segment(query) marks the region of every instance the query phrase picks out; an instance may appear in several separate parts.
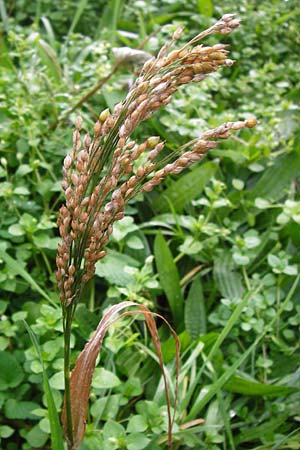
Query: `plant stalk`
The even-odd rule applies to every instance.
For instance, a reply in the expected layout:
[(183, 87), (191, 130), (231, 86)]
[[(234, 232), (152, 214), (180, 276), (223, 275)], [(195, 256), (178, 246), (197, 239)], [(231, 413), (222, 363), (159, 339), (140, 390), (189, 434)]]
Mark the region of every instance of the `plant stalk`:
[(72, 415), (71, 408), (70, 385), (70, 342), (71, 334), (72, 312), (72, 307), (67, 307), (65, 311), (64, 330), (64, 369), (65, 391), (66, 418), (67, 430), (67, 435), (68, 449), (71, 450), (73, 449), (73, 438)]

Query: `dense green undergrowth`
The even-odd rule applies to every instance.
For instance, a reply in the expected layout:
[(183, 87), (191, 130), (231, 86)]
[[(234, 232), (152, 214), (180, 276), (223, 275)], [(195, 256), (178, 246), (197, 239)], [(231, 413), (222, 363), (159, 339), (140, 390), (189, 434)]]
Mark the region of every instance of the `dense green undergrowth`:
[[(54, 277), (56, 248), (59, 240), (56, 227), (57, 211), (63, 199), (60, 186), (62, 161), (71, 145), (72, 127), (79, 111), (90, 129), (99, 112), (124, 98), (140, 67), (140, 53), (131, 53), (125, 62), (117, 62), (132, 48), (154, 54), (179, 24), (185, 24), (184, 41), (212, 23), (224, 13), (236, 12), (243, 25), (229, 37), (221, 38), (230, 44), (236, 65), (178, 93), (171, 103), (144, 124), (144, 136), (161, 135), (170, 151), (208, 129), (226, 121), (243, 119), (255, 115), (260, 122), (255, 130), (244, 131), (211, 152), (203, 162), (179, 176), (167, 180), (153, 193), (141, 196), (128, 207), (126, 217), (115, 225), (107, 257), (97, 264), (96, 276), (85, 291), (86, 301), (78, 306), (72, 340), (74, 362), (107, 306), (125, 299), (140, 302), (166, 317), (178, 333), (182, 347), (178, 408), (174, 428), (174, 449), (300, 449), (299, 426), (299, 343), (300, 303), (297, 284), (299, 268), (300, 220), (299, 180), (300, 164), (299, 141), (299, 76), (300, 10), (297, 1), (232, 2), (202, 1), (66, 1), (57, 9), (50, 1), (28, 2), (0, 1), (1, 26), (0, 43), (0, 200), (1, 204), (0, 253), (0, 320), (0, 436), (2, 449), (50, 448), (48, 410), (43, 390), (42, 366), (24, 324), (24, 318), (37, 336), (57, 407), (61, 409), (63, 384), (63, 344), (61, 311)], [(86, 437), (81, 449), (166, 449), (167, 416), (162, 380), (154, 350), (142, 322), (126, 317), (110, 327), (93, 380)], [(175, 345), (169, 331), (157, 320), (172, 393), (175, 381)], [(216, 43), (217, 36), (208, 39), (208, 43)]]

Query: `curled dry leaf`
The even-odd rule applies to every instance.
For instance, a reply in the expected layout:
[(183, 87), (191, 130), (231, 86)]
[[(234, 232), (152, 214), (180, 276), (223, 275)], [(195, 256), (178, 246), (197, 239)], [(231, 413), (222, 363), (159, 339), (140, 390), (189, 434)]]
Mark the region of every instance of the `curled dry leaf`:
[[(111, 306), (101, 319), (97, 328), (94, 334), (78, 357), (74, 368), (71, 375), (70, 386), (71, 410), (72, 419), (73, 439), (72, 443), (68, 442), (71, 449), (76, 449), (83, 439), (85, 432), (88, 402), (95, 365), (97, 357), (101, 348), (104, 337), (110, 325), (120, 318), (129, 315), (143, 314), (154, 344), (157, 353), (164, 382), (168, 414), (168, 447), (172, 450), (172, 427), (174, 420), (174, 414), (171, 417), (171, 404), (161, 348), (160, 342), (154, 316), (161, 318), (168, 326), (174, 337), (176, 345), (176, 380), (174, 404), (174, 413), (176, 408), (178, 385), (179, 359), (180, 345), (179, 340), (175, 332), (166, 320), (161, 316), (152, 312), (144, 306), (130, 301), (124, 301), (119, 304)], [(62, 413), (62, 421), (67, 442), (68, 440), (66, 409), (65, 401)], [(116, 317), (116, 315), (126, 308), (135, 306), (139, 309), (124, 312)]]

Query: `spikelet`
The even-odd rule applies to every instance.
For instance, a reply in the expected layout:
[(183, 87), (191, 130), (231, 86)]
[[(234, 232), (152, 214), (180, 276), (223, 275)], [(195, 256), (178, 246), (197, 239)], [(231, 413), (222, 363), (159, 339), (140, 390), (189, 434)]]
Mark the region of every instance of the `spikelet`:
[(239, 25), (239, 20), (231, 14), (226, 14), (212, 26), (199, 34), (178, 50), (169, 50), (182, 34), (182, 27), (175, 32), (170, 42), (165, 44), (156, 57), (152, 58), (145, 63), (139, 76), (122, 103), (117, 104), (112, 113), (107, 109), (103, 110), (95, 123), (92, 138), (87, 134), (81, 141), (82, 118), (76, 118), (72, 151), (64, 158), (63, 169), (63, 185), (66, 201), (59, 211), (58, 225), (61, 238), (56, 257), (57, 268), (56, 277), (63, 309), (70, 306), (75, 307), (83, 287), (93, 275), (95, 270), (95, 263), (104, 257), (106, 253), (105, 248), (113, 229), (114, 222), (124, 217), (126, 203), (141, 191), (148, 192), (163, 181), (167, 175), (178, 174), (204, 157), (206, 153), (217, 145), (216, 139), (227, 139), (231, 132), (246, 127), (251, 128), (257, 124), (255, 119), (227, 123), (204, 133), (197, 139), (186, 144), (173, 153), (163, 156), (164, 142), (157, 136), (149, 138), (139, 144), (129, 138), (141, 122), (147, 119), (157, 110), (170, 102), (172, 96), (183, 85), (200, 81), (220, 68), (232, 65), (233, 61), (228, 56), (227, 46), (222, 44), (207, 46), (197, 43), (211, 33), (217, 32), (223, 34), (229, 33)]

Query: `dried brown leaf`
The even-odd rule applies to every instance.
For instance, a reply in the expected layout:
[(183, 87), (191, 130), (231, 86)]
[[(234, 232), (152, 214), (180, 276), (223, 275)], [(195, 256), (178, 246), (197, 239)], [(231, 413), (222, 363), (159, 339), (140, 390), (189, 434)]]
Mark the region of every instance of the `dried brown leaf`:
[[(86, 345), (78, 357), (71, 375), (70, 384), (71, 411), (72, 417), (73, 443), (68, 437), (67, 427), (66, 406), (64, 402), (62, 414), (62, 422), (66, 439), (75, 450), (83, 439), (85, 432), (88, 402), (96, 360), (102, 345), (105, 334), (110, 325), (124, 316), (130, 315), (143, 314), (154, 344), (157, 353), (164, 382), (168, 413), (168, 446), (170, 450), (172, 449), (172, 428), (177, 400), (180, 344), (179, 340), (175, 332), (165, 319), (161, 316), (152, 312), (144, 306), (130, 301), (125, 301), (109, 308), (100, 321), (95, 333)], [(169, 327), (175, 339), (176, 345), (176, 381), (173, 418), (171, 416), (171, 405), (166, 375), (164, 367), (160, 341), (155, 321), (153, 316), (160, 317)], [(134, 306), (139, 309), (124, 312), (117, 317), (114, 317), (124, 309)]]

